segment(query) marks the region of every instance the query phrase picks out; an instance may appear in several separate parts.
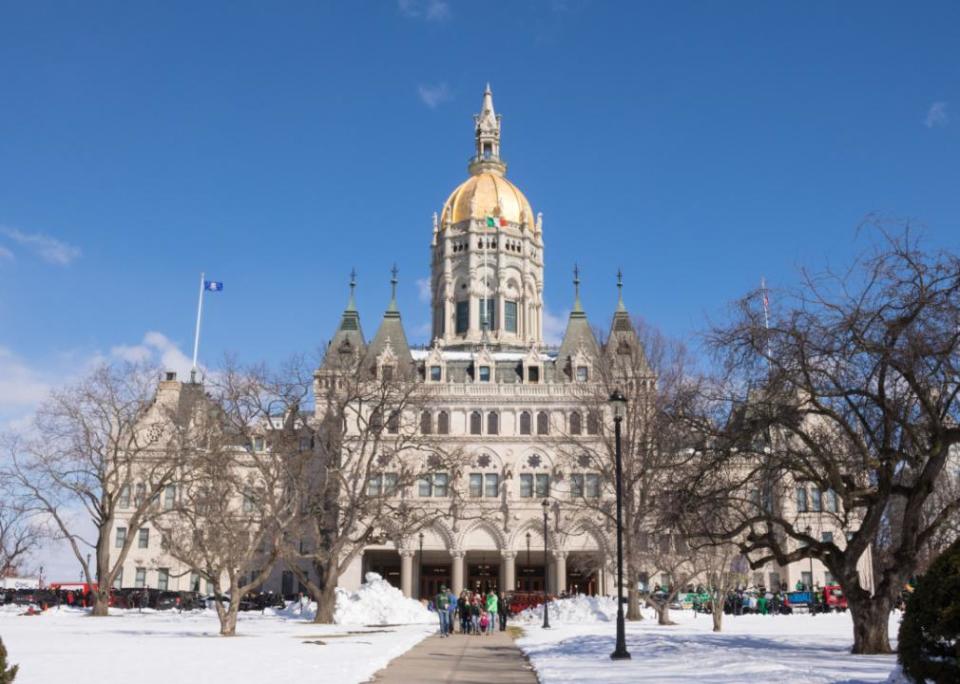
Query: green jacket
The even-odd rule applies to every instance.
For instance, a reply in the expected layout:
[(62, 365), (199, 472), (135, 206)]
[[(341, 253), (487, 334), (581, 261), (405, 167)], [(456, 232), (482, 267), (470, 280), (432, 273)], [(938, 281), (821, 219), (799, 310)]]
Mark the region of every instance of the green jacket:
[(447, 610), (449, 602), (449, 595), (445, 592), (441, 592), (436, 595), (435, 600), (435, 606), (438, 612)]
[(487, 596), (486, 601), (486, 609), (488, 612), (496, 614), (498, 611), (498, 597), (492, 593)]

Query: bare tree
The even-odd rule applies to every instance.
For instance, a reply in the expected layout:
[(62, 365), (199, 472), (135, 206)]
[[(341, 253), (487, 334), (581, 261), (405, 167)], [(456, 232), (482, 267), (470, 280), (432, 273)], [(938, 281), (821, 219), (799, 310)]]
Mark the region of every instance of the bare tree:
[[(57, 535), (66, 540), (82, 568), (87, 582), (95, 585), (93, 615), (107, 615), (110, 590), (136, 537), (132, 533), (116, 539), (119, 549), (110, 561), (115, 524), (122, 521), (128, 530), (136, 530), (164, 513), (157, 501), (166, 488), (175, 482), (184, 465), (178, 443), (186, 418), (192, 410), (196, 393), (169, 393), (157, 384), (158, 373), (151, 367), (125, 363), (100, 365), (77, 383), (54, 392), (38, 410), (28, 434), (5, 439), (10, 455), (9, 477), (15, 487), (19, 504), (27, 511), (48, 518)], [(93, 525), (93, 537), (84, 536), (83, 531)], [(88, 549), (94, 549), (94, 564), (90, 564)]]
[[(435, 435), (436, 427), (421, 420), (431, 398), (429, 388), (417, 380), (415, 369), (400, 366), (379, 373), (363, 366), (358, 356), (331, 350), (317, 374), (317, 420), (311, 424), (313, 456), (295, 481), (302, 506), (299, 534), (291, 534), (282, 550), (290, 568), (318, 605), (315, 622), (332, 623), (336, 604), (335, 590), (340, 575), (367, 545), (391, 540), (398, 543), (442, 517), (463, 518), (462, 491), (459, 481), (465, 456), (460, 449), (446, 445), (444, 435)], [(411, 493), (423, 478), (430, 478), (430, 486), (442, 488), (444, 495), (429, 502), (411, 502)]]
[[(954, 254), (923, 252), (907, 233), (889, 238), (845, 273), (805, 277), (803, 288), (789, 297), (767, 327), (751, 296), (741, 302), (732, 321), (711, 331), (710, 341), (723, 366), (723, 375), (705, 389), (697, 410), (687, 413), (691, 430), (704, 436), (698, 476), (687, 482), (691, 512), (725, 509), (732, 515), (701, 522), (718, 536), (738, 544), (755, 569), (772, 560), (782, 565), (810, 557), (819, 559), (842, 586), (854, 620), (854, 653), (888, 653), (888, 614), (901, 587), (916, 571), (925, 547), (934, 542), (960, 509), (960, 499), (935, 496), (950, 460), (951, 448), (960, 441), (960, 414), (957, 397), (960, 387), (960, 259)], [(810, 488), (825, 500), (817, 514), (782, 505), (794, 488)], [(847, 539), (821, 538), (811, 529), (822, 519), (844, 532)], [(864, 553), (876, 547), (871, 588), (858, 570)]]
[(45, 527), (39, 523), (37, 516), (30, 513), (16, 498), (15, 494), (10, 487), (11, 483), (5, 477), (5, 482), (0, 485), (0, 577), (22, 575), (25, 571), (24, 566), (31, 554), (38, 549), (44, 539), (48, 536)]
[[(591, 492), (580, 483), (575, 484), (572, 500), (574, 512), (586, 512), (605, 521), (608, 529), (615, 529), (616, 511), (609, 501), (615, 494), (615, 468), (616, 446), (612, 428), (604, 423), (609, 415), (609, 397), (614, 390), (620, 390), (628, 400), (621, 430), (621, 444), (623, 471), (623, 536), (628, 602), (627, 619), (642, 620), (637, 586), (640, 578), (656, 569), (654, 547), (643, 542), (653, 537), (669, 539), (677, 530), (665, 527), (659, 506), (661, 493), (669, 490), (674, 471), (683, 452), (679, 447), (681, 436), (674, 428), (672, 406), (682, 388), (689, 357), (684, 347), (643, 322), (615, 319), (613, 330), (596, 365), (595, 381), (584, 386), (581, 397), (582, 411), (572, 431), (568, 430), (560, 450), (569, 471), (585, 470), (599, 473), (602, 484), (600, 492)], [(661, 557), (661, 569), (679, 572), (685, 564)]]
[(164, 550), (214, 586), (221, 636), (234, 636), (241, 598), (264, 582), (279, 558), (283, 536), (289, 531), (299, 511), (294, 482), (310, 453), (301, 441), (305, 420), (299, 409), (307, 398), (298, 383), (285, 374), (296, 366), (292, 364), (276, 375), (260, 365), (243, 369), (230, 360), (207, 385), (208, 397), (206, 410), (196, 418), (192, 443), (183, 445), (189, 452), (190, 471), (178, 483), (180, 492), (175, 509), (155, 523), (160, 530)]

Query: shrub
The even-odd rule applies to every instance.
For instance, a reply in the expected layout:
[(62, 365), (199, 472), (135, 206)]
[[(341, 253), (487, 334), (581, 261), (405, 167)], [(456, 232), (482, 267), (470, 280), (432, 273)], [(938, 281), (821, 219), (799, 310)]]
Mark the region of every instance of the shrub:
[(7, 652), (1, 638), (0, 640), (0, 684), (11, 684), (13, 683), (19, 668), (15, 665), (8, 668), (7, 665)]
[(960, 540), (957, 541), (941, 554), (918, 583), (915, 591), (910, 598), (899, 630), (898, 659), (907, 675), (919, 683), (928, 680), (940, 684), (960, 682)]

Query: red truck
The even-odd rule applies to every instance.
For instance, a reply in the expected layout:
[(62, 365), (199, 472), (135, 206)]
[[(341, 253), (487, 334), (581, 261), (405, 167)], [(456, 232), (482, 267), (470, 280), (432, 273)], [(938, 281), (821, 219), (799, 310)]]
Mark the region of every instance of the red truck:
[(847, 600), (842, 591), (839, 585), (826, 585), (823, 590), (824, 603), (828, 611), (846, 611), (848, 607)]

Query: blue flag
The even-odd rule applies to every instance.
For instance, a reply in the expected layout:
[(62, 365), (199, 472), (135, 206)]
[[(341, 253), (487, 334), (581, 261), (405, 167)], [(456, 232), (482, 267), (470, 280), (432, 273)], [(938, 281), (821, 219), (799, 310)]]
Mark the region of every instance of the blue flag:
[(208, 291), (218, 292), (223, 290), (224, 286), (223, 282), (214, 281), (210, 281), (204, 280), (204, 289)]

